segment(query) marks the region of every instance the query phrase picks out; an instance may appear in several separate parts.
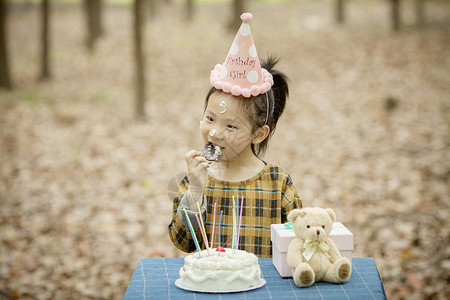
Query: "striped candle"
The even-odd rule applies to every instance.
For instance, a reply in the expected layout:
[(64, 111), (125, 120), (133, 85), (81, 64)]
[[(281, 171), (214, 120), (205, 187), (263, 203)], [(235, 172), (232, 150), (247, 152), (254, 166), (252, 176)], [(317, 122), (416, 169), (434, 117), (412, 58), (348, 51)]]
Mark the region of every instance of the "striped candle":
[(186, 209), (187, 208), (183, 208), (183, 209), (185, 213), (188, 224), (189, 229), (194, 240), (194, 242), (199, 254), (199, 258), (200, 256), (200, 248), (194, 231), (188, 215)]
[(238, 229), (237, 242), (236, 249), (238, 249), (240, 233), (241, 224), (242, 220), (243, 207), (244, 201), (244, 197), (242, 194), (241, 207), (240, 205), (239, 221)]
[(238, 245), (238, 230), (239, 226), (238, 228), (239, 220), (238, 218), (239, 214), (239, 195), (237, 196), (236, 207), (236, 222), (237, 224), (235, 236), (234, 238), (236, 239), (235, 243), (235, 247), (234, 250), (236, 250)]
[(233, 197), (233, 207), (232, 214), (233, 220), (232, 241), (232, 245), (231, 249), (234, 249), (235, 242), (236, 226), (236, 208), (234, 196)]
[[(205, 225), (204, 227), (203, 219), (204, 218), (200, 217), (201, 224), (201, 228), (200, 228), (203, 235), (204, 235), (203, 239), (204, 238), (205, 245), (208, 251), (209, 254), (208, 240), (206, 234)], [(199, 214), (201, 215), (201, 211), (199, 203), (197, 201), (197, 206)], [(199, 225), (200, 227), (200, 224)]]
[(221, 222), (223, 211), (222, 209), (221, 212), (219, 220), (218, 233), (219, 237), (218, 238), (219, 241), (218, 246), (219, 255), (220, 257), (221, 248), (220, 250), (221, 244)]
[(214, 240), (215, 226), (216, 210), (217, 202), (214, 203), (213, 218), (212, 232), (211, 237), (211, 244), (210, 248), (214, 249), (213, 248)]
[(205, 233), (202, 227), (202, 225), (199, 219), (198, 214), (195, 215), (195, 216), (203, 238), (204, 244), (207, 250), (208, 254), (209, 257), (210, 254), (208, 244), (207, 239), (206, 241)]

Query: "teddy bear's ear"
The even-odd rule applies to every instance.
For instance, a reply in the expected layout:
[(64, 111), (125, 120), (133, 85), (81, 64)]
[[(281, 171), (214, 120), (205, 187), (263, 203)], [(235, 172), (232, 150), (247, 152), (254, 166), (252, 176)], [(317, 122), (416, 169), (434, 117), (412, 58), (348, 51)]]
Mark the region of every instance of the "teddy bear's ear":
[(333, 224), (336, 220), (336, 215), (333, 209), (329, 208), (327, 208), (325, 209), (328, 214), (332, 220)]
[(289, 222), (290, 222), (294, 223), (298, 216), (301, 216), (302, 218), (306, 216), (306, 212), (304, 210), (298, 209), (294, 209), (289, 213), (287, 218)]

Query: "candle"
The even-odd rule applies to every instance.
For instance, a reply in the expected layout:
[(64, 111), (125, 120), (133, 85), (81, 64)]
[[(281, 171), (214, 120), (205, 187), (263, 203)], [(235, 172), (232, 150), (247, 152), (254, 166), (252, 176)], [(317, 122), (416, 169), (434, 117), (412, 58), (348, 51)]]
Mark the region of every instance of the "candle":
[(238, 248), (240, 233), (241, 224), (242, 220), (242, 214), (243, 208), (244, 196), (242, 195), (241, 205), (240, 207), (239, 220), (238, 231), (237, 242), (236, 249)]
[[(236, 207), (236, 222), (238, 225), (239, 221), (238, 223), (239, 209), (239, 196), (237, 196)], [(235, 239), (236, 239), (235, 244), (235, 248), (234, 248), (236, 251), (238, 244), (237, 246), (238, 242), (238, 228), (239, 228), (237, 225)]]
[[(200, 229), (201, 229), (204, 236), (205, 245), (208, 250), (208, 254), (209, 252), (208, 243), (208, 239), (207, 239), (205, 227), (203, 222), (203, 218), (201, 217), (200, 216), (201, 225)], [(199, 214), (201, 214), (201, 211), (199, 203), (197, 201), (197, 206)], [(200, 227), (200, 224), (199, 225)]]
[(231, 249), (234, 249), (235, 242), (236, 226), (236, 208), (234, 196), (233, 197), (233, 208), (232, 212), (233, 222), (232, 239), (232, 245)]
[(211, 244), (210, 248), (213, 248), (215, 228), (215, 224), (216, 210), (217, 202), (214, 203), (213, 218), (212, 235), (211, 240)]
[(219, 255), (220, 257), (221, 248), (220, 250), (221, 244), (221, 222), (223, 211), (222, 209), (221, 212), (219, 220), (218, 235), (219, 235), (218, 240), (219, 240), (218, 243), (219, 241), (218, 245)]
[(199, 258), (200, 256), (200, 247), (199, 247), (197, 239), (191, 223), (189, 217), (185, 208), (183, 208), (185, 213), (188, 224), (189, 229), (194, 240), (194, 242), (199, 254)]
[(209, 250), (208, 243), (206, 239), (204, 229), (203, 231), (202, 225), (199, 219), (198, 214), (195, 215), (195, 216), (203, 238), (204, 243), (208, 253), (208, 257), (210, 255)]

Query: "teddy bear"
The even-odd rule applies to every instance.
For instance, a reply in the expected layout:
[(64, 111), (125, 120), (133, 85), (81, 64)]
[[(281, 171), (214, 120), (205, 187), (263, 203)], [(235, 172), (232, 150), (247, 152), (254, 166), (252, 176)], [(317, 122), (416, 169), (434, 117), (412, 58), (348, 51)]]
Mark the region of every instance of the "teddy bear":
[(336, 215), (333, 209), (329, 208), (311, 207), (292, 210), (288, 215), (288, 221), (292, 222), (294, 232), (296, 236), (290, 243), (287, 254), (287, 261), (292, 271), (294, 282), (299, 287), (308, 287), (319, 281), (324, 281), (334, 283), (344, 283), (351, 277), (351, 264), (348, 258), (342, 257), (336, 245), (331, 238), (329, 238), (332, 226), (336, 219)]

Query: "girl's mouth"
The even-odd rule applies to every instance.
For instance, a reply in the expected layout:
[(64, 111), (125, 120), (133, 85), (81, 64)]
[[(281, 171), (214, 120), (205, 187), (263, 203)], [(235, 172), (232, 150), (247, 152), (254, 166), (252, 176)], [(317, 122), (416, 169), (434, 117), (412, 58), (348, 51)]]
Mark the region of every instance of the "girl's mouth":
[(214, 161), (218, 160), (218, 159), (222, 153), (222, 151), (221, 147), (210, 142), (203, 147), (202, 151), (205, 155), (206, 159), (209, 161)]

